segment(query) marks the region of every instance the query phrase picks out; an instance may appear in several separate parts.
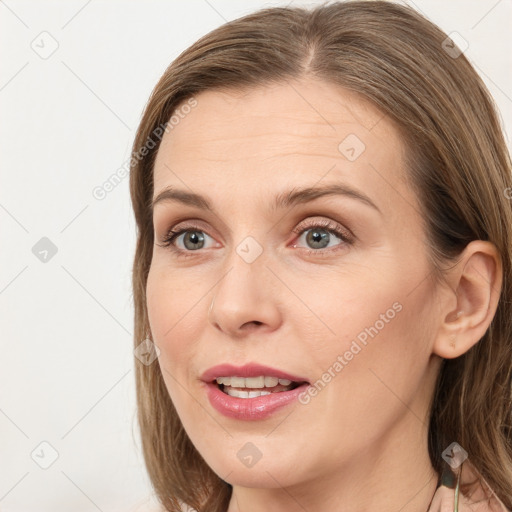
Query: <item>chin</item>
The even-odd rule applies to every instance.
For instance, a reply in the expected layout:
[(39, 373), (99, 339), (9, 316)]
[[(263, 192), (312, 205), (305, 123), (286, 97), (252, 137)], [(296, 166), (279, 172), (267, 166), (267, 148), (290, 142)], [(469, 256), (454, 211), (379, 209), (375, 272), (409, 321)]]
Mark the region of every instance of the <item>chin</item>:
[(223, 480), (232, 485), (253, 488), (277, 488), (296, 484), (299, 477), (297, 471), (304, 472), (304, 466), (299, 467), (281, 455), (275, 455), (278, 451), (270, 447), (266, 448), (263, 442), (259, 442), (260, 450), (250, 441), (251, 437), (247, 437), (239, 442), (235, 441), (232, 448), (225, 447), (221, 452), (217, 453), (210, 452), (204, 459), (212, 470)]
[(251, 468), (234, 468), (231, 464), (226, 464), (221, 467), (226, 471), (220, 474), (216, 472), (217, 475), (232, 486), (251, 488), (276, 488), (287, 487), (296, 483), (288, 480), (283, 474), (285, 470), (285, 465), (277, 467), (273, 465), (269, 468), (263, 465), (258, 464)]

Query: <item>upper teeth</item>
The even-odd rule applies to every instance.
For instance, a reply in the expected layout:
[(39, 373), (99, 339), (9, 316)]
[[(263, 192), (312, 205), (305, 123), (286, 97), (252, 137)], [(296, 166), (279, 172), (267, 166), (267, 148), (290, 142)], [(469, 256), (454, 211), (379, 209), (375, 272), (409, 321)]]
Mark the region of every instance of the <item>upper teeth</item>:
[(227, 386), (245, 388), (253, 388), (274, 387), (279, 384), (285, 386), (290, 385), (292, 381), (287, 379), (278, 379), (277, 377), (263, 376), (259, 376), (257, 377), (244, 378), (242, 377), (220, 377), (215, 380), (219, 384), (223, 384)]

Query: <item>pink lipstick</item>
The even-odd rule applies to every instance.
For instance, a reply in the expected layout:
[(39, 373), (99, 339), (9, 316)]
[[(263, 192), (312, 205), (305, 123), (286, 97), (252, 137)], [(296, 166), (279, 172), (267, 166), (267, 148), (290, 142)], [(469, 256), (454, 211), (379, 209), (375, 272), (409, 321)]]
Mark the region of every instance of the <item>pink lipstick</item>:
[(309, 383), (304, 377), (293, 375), (284, 371), (255, 363), (251, 363), (240, 367), (224, 364), (213, 367), (203, 373), (200, 379), (204, 382), (208, 398), (213, 408), (227, 417), (244, 420), (259, 420), (267, 418), (276, 411), (295, 402), (301, 393), (307, 389)]

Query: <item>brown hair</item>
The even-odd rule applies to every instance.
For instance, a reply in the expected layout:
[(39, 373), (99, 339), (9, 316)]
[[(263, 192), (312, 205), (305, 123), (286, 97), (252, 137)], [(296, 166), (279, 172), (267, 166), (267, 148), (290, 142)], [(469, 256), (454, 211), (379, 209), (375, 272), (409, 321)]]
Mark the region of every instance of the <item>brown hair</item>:
[[(175, 59), (160, 78), (146, 106), (133, 146), (130, 192), (137, 226), (137, 242), (133, 268), (133, 287), (135, 314), (134, 340), (136, 347), (149, 331), (145, 291), (154, 242), (150, 203), (153, 195), (153, 166), (159, 142), (140, 156), (155, 130), (167, 123), (178, 106), (206, 89), (242, 89), (311, 76), (356, 92), (376, 106), (399, 127), (408, 155), (408, 178), (420, 201), (434, 277), (443, 278), (443, 264), (452, 263), (471, 240), (487, 240), (495, 244), (502, 258), (503, 284), (496, 313), (484, 337), (461, 357), (443, 360), (432, 404), (429, 431), (429, 453), (434, 469), (440, 474), (443, 463), (441, 453), (455, 440), (469, 452), (470, 460), (507, 508), (512, 508), (512, 256), (511, 162), (491, 95), (465, 56), (447, 44), (446, 33), (412, 9), (388, 1), (363, 1), (323, 4), (310, 10), (296, 7), (267, 8), (222, 25), (197, 41)], [(136, 361), (138, 418), (147, 470), (160, 500), (169, 511), (180, 510), (179, 499), (200, 511), (225, 512), (233, 489), (210, 469), (189, 439), (171, 401), (158, 364), (144, 365)]]

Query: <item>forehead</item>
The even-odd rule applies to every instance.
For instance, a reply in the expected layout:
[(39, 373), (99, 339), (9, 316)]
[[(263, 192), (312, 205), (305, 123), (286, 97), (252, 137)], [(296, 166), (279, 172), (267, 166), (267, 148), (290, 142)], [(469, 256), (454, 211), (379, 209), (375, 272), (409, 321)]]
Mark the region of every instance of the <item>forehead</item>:
[(288, 82), (242, 90), (217, 90), (205, 91), (195, 96), (197, 104), (164, 134), (155, 162), (154, 173), (154, 195), (167, 186), (186, 186), (205, 194), (237, 189), (254, 195), (258, 190), (271, 188), (284, 189), (287, 185), (310, 186), (321, 178), (325, 184), (340, 180), (367, 190), (369, 195), (382, 189), (383, 180), (398, 188), (403, 170), (403, 149), (398, 131), (391, 120), (358, 95), (326, 82), (310, 79), (297, 82)]

